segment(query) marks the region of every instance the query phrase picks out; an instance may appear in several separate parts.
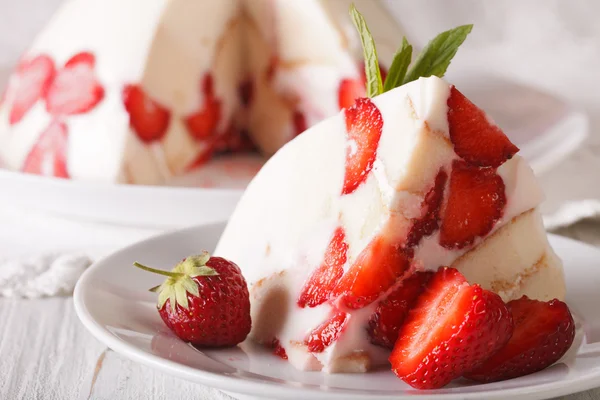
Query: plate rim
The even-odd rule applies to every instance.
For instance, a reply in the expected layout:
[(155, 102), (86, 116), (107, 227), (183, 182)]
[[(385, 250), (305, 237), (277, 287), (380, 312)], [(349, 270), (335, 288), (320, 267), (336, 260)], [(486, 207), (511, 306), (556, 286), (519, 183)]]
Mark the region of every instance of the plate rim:
[[(549, 394), (553, 397), (576, 393), (595, 388), (600, 387), (600, 370), (596, 373), (591, 373), (570, 379), (566, 387), (563, 381), (549, 382), (522, 387), (462, 393), (442, 393), (438, 394), (426, 391), (392, 394), (380, 394), (354, 393), (353, 389), (336, 388), (339, 392), (325, 392), (317, 387), (291, 387), (282, 382), (265, 382), (208, 371), (188, 366), (145, 351), (124, 341), (103, 327), (90, 313), (84, 301), (84, 294), (94, 271), (99, 270), (112, 259), (138, 248), (167, 240), (171, 237), (189, 234), (193, 232), (213, 229), (219, 226), (225, 226), (226, 221), (199, 225), (159, 234), (124, 247), (95, 261), (82, 275), (76, 285), (73, 296), (75, 311), (82, 324), (95, 338), (114, 351), (129, 359), (176, 377), (231, 393), (264, 396), (265, 388), (268, 388), (271, 398), (291, 399), (308, 398), (326, 394), (326, 399), (363, 400), (370, 398), (376, 398), (381, 400), (402, 399), (427, 396), (442, 400), (459, 399), (505, 399), (512, 396), (525, 399), (545, 399)], [(572, 245), (585, 247), (600, 254), (600, 249), (586, 243), (558, 235), (549, 233), (550, 241), (561, 241)]]

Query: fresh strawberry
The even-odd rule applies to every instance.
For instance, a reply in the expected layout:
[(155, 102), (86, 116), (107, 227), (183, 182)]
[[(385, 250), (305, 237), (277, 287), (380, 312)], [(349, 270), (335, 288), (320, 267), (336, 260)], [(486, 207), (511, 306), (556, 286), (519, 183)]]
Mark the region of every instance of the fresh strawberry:
[(551, 365), (560, 359), (572, 345), (575, 334), (575, 326), (573, 318), (566, 304), (556, 299), (548, 302), (532, 300), (524, 296), (519, 299), (511, 301), (507, 305), (515, 324), (513, 335), (505, 346), (482, 365), (466, 374), (465, 377), (480, 382), (490, 382), (504, 380), (526, 375), (539, 371)]
[(476, 106), (454, 87), (452, 87), (447, 103), (448, 107), (448, 119), (450, 139), (454, 145), (455, 152), (467, 162), (477, 166), (484, 166), (497, 167), (515, 155), (519, 150), (497, 126), (492, 123), (483, 111)]
[(302, 112), (301, 112), (297, 110), (293, 113), (292, 120), (293, 120), (294, 132), (295, 136), (296, 136), (302, 133), (308, 128), (305, 116)]
[(14, 99), (9, 116), (9, 123), (12, 125), (18, 123), (35, 103), (40, 99), (45, 97), (56, 72), (53, 60), (48, 55), (39, 55), (32, 59), (23, 61), (17, 66), (15, 75), (11, 79), (8, 90), (13, 93)]
[(502, 217), (506, 201), (504, 181), (497, 175), (495, 170), (491, 168), (481, 168), (470, 165), (463, 161), (454, 160), (450, 178), (448, 199), (443, 214), (440, 230), (440, 244), (449, 249), (460, 249), (472, 244), (477, 237), (483, 236), (490, 232), (496, 222)]
[(442, 204), (444, 191), (447, 179), (447, 173), (441, 168), (435, 179), (433, 187), (426, 194), (422, 203), (423, 213), (421, 217), (415, 220), (406, 240), (406, 247), (410, 248), (418, 245), (423, 237), (431, 235), (439, 228), (440, 215), (440, 209)]
[(305, 344), (310, 352), (321, 353), (330, 345), (335, 342), (344, 328), (348, 318), (347, 314), (342, 312), (338, 312), (329, 319), (321, 324), (310, 333), (305, 340)]
[(86, 52), (82, 52), (77, 54), (68, 60), (62, 69), (58, 71), (48, 90), (46, 97), (46, 108), (49, 113), (56, 116), (61, 115), (69, 115), (85, 113), (89, 111), (97, 105), (104, 97), (104, 89), (97, 79), (94, 71), (95, 65), (95, 57), (92, 53)]
[(333, 292), (333, 297), (340, 297), (342, 304), (349, 308), (356, 309), (361, 308), (373, 302), (382, 294), (394, 285), (406, 272), (410, 263), (410, 258), (398, 245), (391, 243), (383, 237), (377, 236), (365, 247), (348, 270), (342, 277)]
[(347, 253), (348, 245), (345, 241), (345, 233), (342, 227), (338, 227), (334, 233), (328, 246), (325, 252), (323, 263), (314, 271), (304, 286), (300, 294), (297, 304), (301, 307), (314, 307), (323, 303), (329, 299), (332, 292), (344, 272), (343, 267), (347, 260)]
[(274, 338), (272, 342), (270, 347), (273, 349), (273, 354), (285, 360), (289, 359), (285, 350), (281, 345), (278, 339)]
[(155, 269), (136, 263), (134, 265), (147, 271), (167, 276), (166, 280), (160, 285), (150, 290), (158, 292), (158, 307), (159, 313), (165, 323), (179, 338), (194, 345), (206, 347), (217, 347), (234, 346), (244, 340), (250, 331), (251, 323), (249, 294), (246, 282), (239, 268), (235, 263), (219, 257), (211, 257), (206, 251), (200, 255), (188, 257), (178, 264), (169, 272)]
[(509, 311), (499, 296), (476, 285), (469, 285), (465, 278), (455, 269), (443, 267), (432, 277), (402, 326), (390, 358), (393, 372), (408, 384), (417, 389), (433, 389), (442, 387), (480, 364), (506, 344), (512, 334), (513, 324)]
[(367, 176), (372, 169), (383, 128), (383, 119), (381, 113), (372, 101), (367, 98), (359, 98), (353, 106), (344, 110), (345, 116), (347, 141), (344, 185), (342, 191), (343, 195), (352, 193), (366, 180)]
[(206, 74), (202, 82), (202, 92), (204, 96), (204, 102), (202, 108), (185, 118), (185, 124), (192, 137), (198, 140), (204, 140), (216, 134), (217, 127), (221, 118), (221, 101), (216, 98), (214, 91), (214, 85), (212, 75)]
[(123, 91), (123, 100), (125, 108), (129, 114), (130, 121), (130, 125), (140, 140), (147, 143), (162, 139), (166, 133), (169, 125), (171, 115), (169, 110), (150, 98), (139, 85), (126, 85)]
[(339, 86), (338, 93), (338, 104), (340, 109), (348, 108), (355, 104), (357, 98), (366, 97), (365, 84), (362, 80), (347, 78), (341, 81)]
[(414, 274), (402, 282), (401, 286), (394, 290), (388, 297), (378, 304), (376, 311), (370, 318), (367, 330), (372, 343), (392, 350), (398, 337), (398, 332), (406, 317), (416, 301), (418, 297), (423, 291), (426, 284), (434, 273), (431, 271), (421, 271)]
[(67, 127), (64, 123), (57, 121), (53, 121), (40, 136), (38, 140), (26, 158), (22, 168), (23, 172), (63, 178), (69, 178), (67, 166), (67, 158), (68, 134)]

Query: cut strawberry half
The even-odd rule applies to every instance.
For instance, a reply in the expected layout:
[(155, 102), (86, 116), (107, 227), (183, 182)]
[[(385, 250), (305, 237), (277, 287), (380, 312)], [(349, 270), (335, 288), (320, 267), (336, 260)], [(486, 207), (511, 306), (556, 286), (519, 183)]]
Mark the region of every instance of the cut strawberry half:
[(79, 114), (88, 112), (96, 106), (104, 97), (104, 89), (97, 79), (94, 71), (95, 65), (95, 57), (92, 53), (86, 52), (82, 52), (77, 54), (67, 61), (62, 69), (58, 71), (48, 90), (46, 97), (46, 108), (49, 113), (56, 116)]
[(477, 166), (497, 167), (515, 155), (519, 150), (497, 126), (491, 122), (484, 112), (476, 106), (454, 87), (452, 87), (447, 103), (448, 107), (448, 115), (449, 133), (455, 152), (467, 162)]
[(456, 160), (453, 163), (449, 186), (448, 198), (443, 215), (440, 231), (440, 244), (449, 249), (460, 249), (472, 244), (476, 238), (488, 234), (498, 220), (502, 217), (506, 201), (504, 182), (494, 169), (474, 167), (463, 161)]
[(305, 284), (300, 294), (297, 304), (301, 307), (314, 307), (323, 303), (330, 299), (331, 294), (344, 272), (343, 267), (347, 260), (347, 253), (348, 245), (345, 241), (345, 233), (342, 227), (338, 227), (335, 232), (326, 250), (323, 263), (316, 269)]
[(169, 125), (171, 113), (168, 109), (152, 99), (146, 94), (140, 86), (136, 85), (126, 85), (123, 91), (123, 101), (130, 118), (130, 125), (140, 140), (147, 143), (162, 139), (166, 133)]
[(469, 285), (466, 280), (457, 270), (450, 268), (441, 268), (431, 279), (401, 328), (390, 359), (394, 373), (408, 384), (417, 389), (433, 389), (442, 387), (480, 364), (499, 350), (510, 338), (513, 327), (512, 318), (506, 306), (498, 295), (483, 289), (477, 285)]
[(329, 319), (317, 327), (309, 334), (305, 340), (305, 344), (310, 352), (319, 353), (324, 351), (329, 346), (336, 341), (343, 329), (348, 319), (348, 315), (342, 312), (338, 312)]
[(202, 83), (202, 90), (204, 97), (204, 103), (201, 109), (185, 118), (185, 124), (192, 137), (198, 140), (204, 140), (215, 135), (221, 116), (221, 102), (215, 97), (214, 86), (212, 75), (206, 74)]
[(276, 337), (272, 342), (269, 347), (273, 350), (273, 354), (285, 360), (289, 359), (285, 350), (281, 345), (279, 340)]
[(64, 123), (54, 120), (40, 136), (38, 140), (26, 158), (22, 168), (23, 172), (47, 176), (51, 176), (63, 178), (69, 178), (66, 154), (67, 156), (68, 134), (67, 127)]
[(358, 98), (365, 97), (366, 95), (364, 82), (362, 80), (347, 78), (341, 81), (339, 86), (338, 93), (338, 103), (340, 109), (347, 108), (353, 106)]
[(423, 215), (414, 221), (406, 240), (406, 247), (410, 248), (418, 245), (422, 238), (431, 235), (439, 228), (440, 214), (440, 209), (442, 204), (445, 186), (447, 181), (447, 174), (444, 170), (440, 169), (435, 179), (433, 187), (426, 194), (422, 203)]
[(397, 245), (391, 243), (383, 237), (377, 236), (363, 249), (349, 269), (341, 278), (333, 293), (333, 297), (340, 297), (342, 304), (349, 308), (356, 309), (364, 307), (374, 301), (395, 284), (407, 271), (410, 264), (410, 257)]
[(412, 309), (418, 297), (423, 291), (425, 286), (433, 275), (433, 271), (419, 271), (403, 281), (401, 286), (394, 290), (386, 299), (379, 303), (375, 312), (370, 318), (367, 330), (372, 343), (387, 348), (392, 349), (398, 337), (398, 332), (410, 310)]
[(373, 166), (375, 160), (380, 138), (382, 133), (383, 119), (379, 110), (371, 100), (367, 98), (359, 98), (353, 106), (344, 110), (345, 116), (347, 141), (344, 184), (342, 191), (343, 195), (353, 193), (366, 179)]
[(573, 318), (566, 304), (556, 299), (548, 302), (532, 300), (525, 296), (507, 304), (509, 310), (512, 314), (515, 326), (513, 334), (508, 343), (499, 351), (478, 368), (467, 373), (464, 377), (481, 382), (490, 382), (504, 380), (526, 375), (539, 371), (555, 363), (568, 351), (573, 342), (575, 334), (575, 326)]
[(17, 66), (16, 73), (9, 83), (9, 90), (14, 93), (14, 99), (9, 116), (9, 123), (13, 125), (19, 122), (36, 102), (40, 99), (45, 97), (54, 77), (56, 72), (53, 60), (48, 55), (39, 55), (32, 59), (23, 61)]

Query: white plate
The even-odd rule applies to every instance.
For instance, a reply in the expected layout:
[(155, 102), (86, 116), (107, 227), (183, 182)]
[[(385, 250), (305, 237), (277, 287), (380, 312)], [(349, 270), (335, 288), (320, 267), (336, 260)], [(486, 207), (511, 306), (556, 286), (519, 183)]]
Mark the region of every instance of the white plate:
[(600, 267), (600, 250), (581, 243), (552, 235), (551, 242), (565, 263), (568, 291), (567, 300), (573, 312), (581, 317), (582, 327), (580, 331), (588, 342), (571, 349), (578, 354), (566, 364), (562, 363), (532, 375), (493, 384), (475, 384), (464, 381), (456, 381), (444, 389), (425, 392), (411, 389), (386, 369), (366, 374), (341, 374), (329, 375), (316, 372), (299, 372), (287, 363), (259, 347), (246, 342), (238, 349), (200, 351), (177, 339), (164, 325), (155, 308), (156, 295), (146, 290), (160, 282), (160, 277), (145, 273), (131, 266), (135, 260), (166, 269), (185, 256), (214, 248), (223, 228), (222, 224), (200, 226), (159, 236), (124, 249), (94, 264), (80, 279), (75, 290), (74, 301), (78, 316), (94, 336), (114, 350), (133, 360), (181, 378), (211, 386), (227, 392), (240, 399), (342, 399), (346, 400), (395, 399), (422, 397), (445, 399), (468, 399), (475, 398), (498, 399), (535, 399), (553, 397), (584, 390), (600, 385), (600, 342), (600, 324)]

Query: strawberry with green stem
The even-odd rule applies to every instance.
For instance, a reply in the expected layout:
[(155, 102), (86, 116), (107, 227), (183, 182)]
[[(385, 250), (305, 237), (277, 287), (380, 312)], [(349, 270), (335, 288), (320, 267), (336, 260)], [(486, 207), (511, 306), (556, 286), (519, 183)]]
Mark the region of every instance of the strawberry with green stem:
[(219, 347), (234, 346), (243, 341), (250, 331), (251, 325), (249, 293), (246, 282), (238, 266), (234, 263), (220, 257), (211, 257), (206, 251), (199, 255), (188, 257), (176, 265), (171, 271), (167, 271), (151, 268), (136, 262), (135, 266), (146, 271), (166, 276), (168, 278), (160, 285), (149, 290), (159, 293), (157, 307), (164, 322), (179, 338), (196, 346), (209, 347)]

